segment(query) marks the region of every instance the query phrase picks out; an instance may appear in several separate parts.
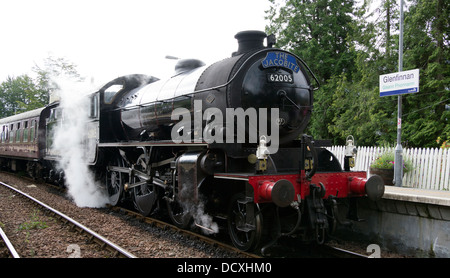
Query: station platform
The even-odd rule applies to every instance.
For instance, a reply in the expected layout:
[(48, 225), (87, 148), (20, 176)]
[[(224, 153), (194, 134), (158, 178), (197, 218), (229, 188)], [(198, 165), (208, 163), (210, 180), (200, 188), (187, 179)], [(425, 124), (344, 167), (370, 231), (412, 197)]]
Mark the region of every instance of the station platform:
[(377, 201), (373, 201), (367, 198), (361, 199), (358, 203), (358, 216), (366, 221), (352, 223), (352, 228), (344, 229), (342, 235), (350, 237), (363, 239), (367, 242), (377, 244), (383, 248), (403, 254), (408, 257), (429, 258), (427, 257), (446, 258), (450, 258), (450, 191), (442, 191), (403, 187), (389, 186), (385, 186), (385, 191), (383, 197)]
[(446, 206), (450, 207), (450, 191), (442, 191), (422, 189), (403, 187), (389, 186), (385, 186), (385, 192), (382, 198), (387, 199), (412, 202), (427, 204), (430, 204), (442, 206)]

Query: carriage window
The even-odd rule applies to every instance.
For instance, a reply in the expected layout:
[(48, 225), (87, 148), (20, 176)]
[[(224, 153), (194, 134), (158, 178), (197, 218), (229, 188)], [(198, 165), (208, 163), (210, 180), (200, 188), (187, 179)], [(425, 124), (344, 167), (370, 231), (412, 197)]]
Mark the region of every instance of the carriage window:
[(24, 122), (23, 140), (23, 142), (28, 142), (29, 135), (28, 122), (29, 124), (28, 120)]
[(7, 143), (9, 139), (9, 129), (7, 125), (4, 126), (3, 142), (3, 143)]
[(36, 120), (32, 119), (34, 120), (31, 120), (30, 131), (30, 142), (34, 142), (35, 136), (36, 124)]
[(15, 141), (16, 143), (20, 142), (21, 131), (20, 127), (21, 129), (21, 125), (20, 122), (18, 123), (17, 124), (16, 138)]
[(13, 143), (14, 139), (14, 124), (11, 124), (10, 126), (9, 141), (11, 143)]
[(2, 128), (1, 139), (1, 143), (5, 143), (6, 139), (5, 141), (6, 137), (5, 139), (6, 135), (6, 126), (3, 126)]

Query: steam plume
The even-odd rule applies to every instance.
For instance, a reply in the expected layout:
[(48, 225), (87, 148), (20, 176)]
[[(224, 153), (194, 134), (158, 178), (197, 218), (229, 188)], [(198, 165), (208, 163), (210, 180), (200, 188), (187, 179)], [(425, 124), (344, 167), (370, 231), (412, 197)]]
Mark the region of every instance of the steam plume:
[(212, 217), (204, 212), (204, 207), (203, 202), (200, 202), (194, 210), (193, 215), (194, 220), (195, 224), (201, 228), (205, 234), (211, 234), (218, 233), (219, 231), (218, 224), (214, 222)]
[(90, 85), (80, 82), (74, 82), (66, 79), (62, 80), (55, 80), (59, 88), (60, 106), (63, 112), (63, 119), (62, 123), (58, 125), (54, 134), (52, 151), (60, 155), (61, 158), (58, 165), (64, 172), (65, 176), (65, 181), (69, 195), (79, 207), (104, 207), (108, 202), (108, 198), (96, 183), (93, 175), (85, 161), (85, 148), (83, 141), (87, 133), (86, 127), (86, 123), (88, 119), (89, 103), (89, 99), (85, 94), (89, 92), (94, 92)]

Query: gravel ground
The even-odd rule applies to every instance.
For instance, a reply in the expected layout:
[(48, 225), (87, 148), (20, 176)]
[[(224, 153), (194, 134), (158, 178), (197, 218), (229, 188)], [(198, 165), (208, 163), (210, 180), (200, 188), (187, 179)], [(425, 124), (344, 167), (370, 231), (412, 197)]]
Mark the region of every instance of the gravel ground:
[[(140, 258), (239, 258), (240, 254), (227, 252), (192, 239), (187, 238), (175, 232), (151, 226), (110, 211), (106, 209), (84, 208), (77, 207), (73, 202), (55, 192), (49, 193), (54, 190), (43, 184), (18, 178), (7, 173), (0, 173), (0, 181), (10, 184), (62, 212)], [(98, 252), (99, 247), (94, 247), (86, 241), (86, 237), (73, 232), (69, 232), (67, 227), (61, 224), (51, 217), (45, 215), (37, 208), (29, 205), (23, 200), (6, 189), (0, 189), (0, 224), (22, 257), (44, 258), (78, 256), (85, 258), (102, 257), (111, 257), (109, 251)], [(23, 228), (33, 222), (38, 227), (40, 222), (47, 227)]]
[(15, 248), (21, 258), (51, 258), (82, 257), (108, 257), (112, 255), (107, 250), (101, 250), (99, 246), (94, 244), (88, 244), (86, 237), (75, 232), (71, 232), (68, 226), (63, 224), (52, 216), (46, 215), (40, 209), (11, 191), (1, 187), (0, 190), (0, 224)]

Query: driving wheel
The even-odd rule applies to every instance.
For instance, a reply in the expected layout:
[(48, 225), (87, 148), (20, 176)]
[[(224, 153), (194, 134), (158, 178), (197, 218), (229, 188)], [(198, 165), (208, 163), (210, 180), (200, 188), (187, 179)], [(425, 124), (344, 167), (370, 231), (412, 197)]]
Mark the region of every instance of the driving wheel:
[(260, 243), (262, 235), (262, 215), (257, 210), (256, 206), (253, 202), (246, 199), (244, 193), (239, 193), (232, 198), (228, 214), (228, 231), (233, 244), (237, 248), (244, 251), (250, 251), (255, 249)]
[[(141, 155), (138, 159), (134, 169), (138, 171), (134, 175), (132, 179), (133, 184), (138, 185), (133, 188), (133, 200), (136, 208), (142, 215), (146, 216), (150, 214), (156, 202), (157, 198), (157, 190), (155, 185), (151, 184), (149, 178), (148, 167), (145, 159), (145, 155)], [(145, 176), (141, 175), (142, 172)]]
[(109, 167), (123, 167), (123, 163), (122, 159), (118, 156), (114, 156), (108, 163), (106, 174), (106, 184), (107, 194), (109, 198), (109, 201), (112, 206), (116, 206), (119, 202), (121, 198), (123, 191), (123, 187), (124, 173)]
[(174, 225), (180, 228), (185, 229), (188, 227), (191, 222), (192, 218), (192, 214), (190, 212), (191, 202), (188, 201), (182, 202), (179, 197), (178, 190), (178, 183), (177, 183), (174, 174), (174, 184), (172, 192), (170, 197), (166, 199), (167, 207), (169, 216)]

